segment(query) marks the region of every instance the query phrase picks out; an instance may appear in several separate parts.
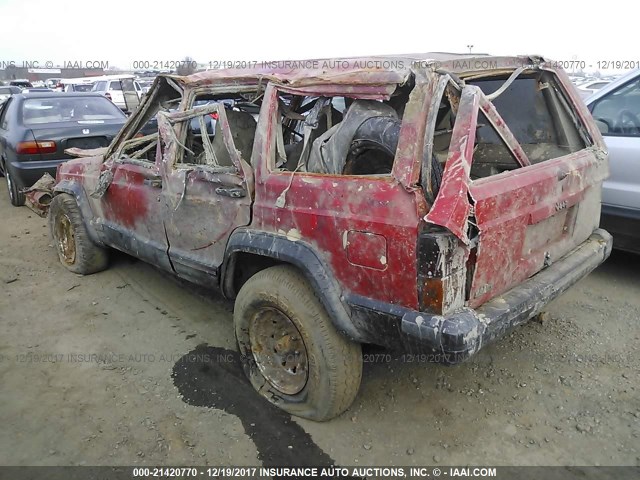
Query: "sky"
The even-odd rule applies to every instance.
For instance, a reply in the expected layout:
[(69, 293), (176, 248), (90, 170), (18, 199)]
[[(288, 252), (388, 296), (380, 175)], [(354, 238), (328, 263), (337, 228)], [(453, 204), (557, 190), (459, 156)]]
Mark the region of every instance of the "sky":
[(582, 61), (588, 70), (611, 70), (614, 64), (603, 62), (620, 61), (619, 67), (639, 67), (636, 14), (624, 14), (624, 7), (599, 8), (584, 1), (580, 3), (540, 0), (535, 2), (467, 1), (424, 2), (323, 0), (314, 2), (218, 1), (183, 1), (111, 0), (103, 2), (56, 0), (0, 0), (0, 62), (38, 61), (40, 68), (45, 63), (101, 61), (123, 68), (131, 68), (134, 62), (169, 62), (191, 57), (198, 62), (284, 60), (425, 52), (436, 51), (465, 52), (469, 51), (502, 55), (535, 53), (575, 65)]

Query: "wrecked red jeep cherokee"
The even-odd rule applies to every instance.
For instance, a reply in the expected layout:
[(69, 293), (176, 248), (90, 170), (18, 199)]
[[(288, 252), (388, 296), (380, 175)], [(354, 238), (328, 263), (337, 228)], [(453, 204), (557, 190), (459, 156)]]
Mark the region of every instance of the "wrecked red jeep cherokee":
[[(235, 299), (234, 324), (244, 368), (255, 389), (270, 401), (293, 414), (316, 420), (328, 420), (347, 409), (358, 392), (362, 369), (361, 343), (431, 354), (443, 363), (455, 364), (476, 353), (483, 346), (541, 311), (545, 305), (603, 262), (611, 252), (611, 236), (599, 228), (601, 184), (608, 174), (608, 162), (601, 136), (566, 74), (541, 57), (471, 57), (427, 53), (421, 56), (319, 61), (317, 70), (258, 69), (209, 71), (185, 77), (162, 75), (108, 149), (71, 151), (78, 157), (59, 166), (49, 213), (50, 228), (62, 263), (74, 273), (89, 274), (106, 268), (108, 248), (121, 250), (197, 284), (219, 289), (226, 298)], [(143, 137), (139, 131), (157, 121), (157, 133)]]

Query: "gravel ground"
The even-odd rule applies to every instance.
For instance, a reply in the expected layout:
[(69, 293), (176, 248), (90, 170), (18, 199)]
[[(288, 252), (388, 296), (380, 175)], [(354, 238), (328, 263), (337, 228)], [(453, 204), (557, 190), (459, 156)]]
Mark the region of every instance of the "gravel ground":
[(179, 282), (130, 257), (116, 253), (108, 271), (83, 278), (63, 269), (49, 241), (46, 221), (25, 208), (10, 207), (5, 184), (0, 185), (0, 288), (0, 424), (0, 465), (277, 465), (281, 464), (356, 465), (640, 465), (640, 326), (640, 257), (615, 251), (609, 261), (549, 306), (545, 321), (527, 323), (462, 366), (448, 367), (424, 363), (380, 349), (366, 348), (363, 383), (355, 403), (343, 416), (323, 424), (290, 417), (257, 398), (238, 368), (232, 325), (232, 305), (216, 295)]

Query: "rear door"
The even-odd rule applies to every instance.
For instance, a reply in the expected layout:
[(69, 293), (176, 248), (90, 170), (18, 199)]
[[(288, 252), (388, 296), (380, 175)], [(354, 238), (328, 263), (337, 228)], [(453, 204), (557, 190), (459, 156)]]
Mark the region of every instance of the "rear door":
[[(173, 124), (177, 127), (176, 135), (182, 134), (177, 145), (184, 145), (188, 150), (184, 149), (176, 154), (173, 165), (168, 165), (163, 182), (163, 192), (169, 253), (174, 271), (183, 278), (205, 285), (216, 285), (218, 280), (218, 268), (222, 263), (227, 240), (235, 228), (249, 224), (251, 217), (253, 174), (249, 163), (257, 123), (249, 112), (226, 110), (221, 102), (194, 108), (187, 116), (181, 111), (171, 115), (181, 115), (181, 121)], [(158, 116), (160, 130), (171, 128), (163, 117)], [(212, 113), (217, 117), (215, 132), (209, 129)]]
[(588, 238), (599, 223), (601, 183), (608, 173), (606, 158), (599, 149), (592, 147), (592, 142), (563, 88), (551, 72), (534, 72), (517, 79), (492, 102), (487, 95), (498, 90), (507, 78), (470, 82), (461, 91), (442, 184), (427, 220), (448, 228), (467, 244), (470, 254), (467, 297), (469, 306), (475, 307), (515, 286), (557, 260)]

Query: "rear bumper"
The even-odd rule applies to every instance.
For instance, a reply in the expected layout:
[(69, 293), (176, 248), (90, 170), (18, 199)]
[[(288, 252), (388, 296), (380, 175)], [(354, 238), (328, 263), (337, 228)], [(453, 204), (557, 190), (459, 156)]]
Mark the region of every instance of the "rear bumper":
[(71, 158), (67, 158), (63, 159), (59, 159), (42, 161), (27, 161), (21, 162), (12, 160), (11, 165), (14, 176), (17, 183), (20, 188), (26, 188), (31, 186), (45, 174), (43, 173), (48, 173), (55, 178), (56, 174), (57, 166), (61, 163), (68, 161)]
[(442, 363), (453, 364), (459, 363), (477, 352), (485, 345), (498, 338), (511, 328), (526, 321), (543, 310), (546, 305), (605, 261), (611, 253), (612, 245), (612, 236), (604, 230), (598, 228), (590, 238), (560, 260), (506, 293), (487, 302), (477, 309), (466, 308), (448, 316), (443, 316), (413, 311), (407, 311), (403, 314), (401, 322), (401, 331), (412, 346), (417, 344), (437, 354)]

